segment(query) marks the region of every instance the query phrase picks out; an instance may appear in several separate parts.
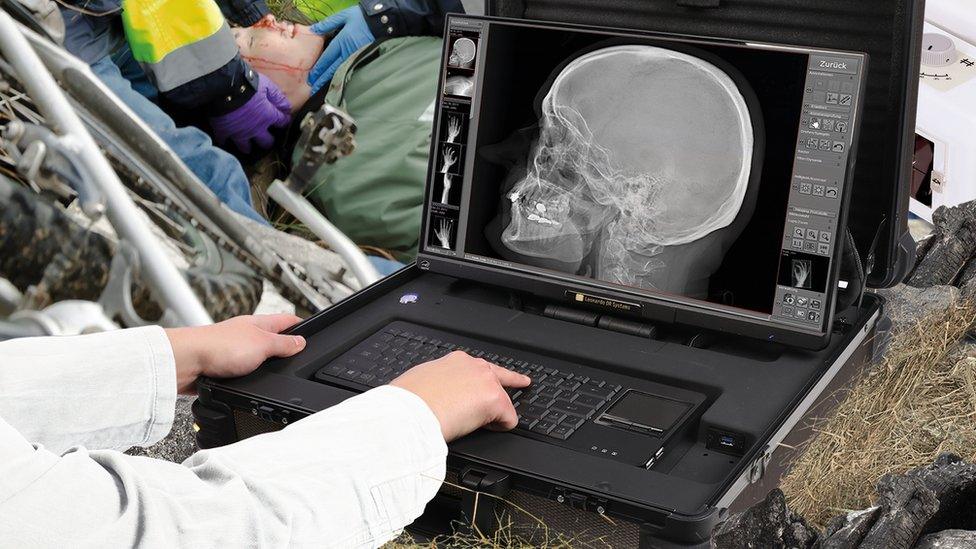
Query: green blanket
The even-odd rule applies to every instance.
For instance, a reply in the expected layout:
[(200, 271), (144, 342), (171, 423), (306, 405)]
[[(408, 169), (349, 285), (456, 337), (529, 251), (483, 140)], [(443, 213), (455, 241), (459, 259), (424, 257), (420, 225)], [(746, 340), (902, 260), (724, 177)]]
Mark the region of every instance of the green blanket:
[[(387, 40), (361, 50), (339, 69), (325, 101), (347, 111), (357, 122), (357, 148), (353, 154), (331, 165), (323, 165), (316, 174), (315, 182), (308, 194), (311, 201), (338, 227), (359, 245), (373, 246), (390, 251), (401, 261), (410, 261), (417, 253), (428, 158), (441, 53), (441, 39), (430, 37), (408, 37)], [(302, 151), (295, 151), (296, 160)]]

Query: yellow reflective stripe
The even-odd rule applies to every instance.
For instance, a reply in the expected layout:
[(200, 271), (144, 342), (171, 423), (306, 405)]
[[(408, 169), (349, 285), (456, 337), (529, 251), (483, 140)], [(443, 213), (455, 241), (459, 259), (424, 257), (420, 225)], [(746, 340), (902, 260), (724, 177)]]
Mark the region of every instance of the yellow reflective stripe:
[(167, 55), (180, 48), (209, 38), (220, 30), (224, 23), (224, 19), (217, 4), (212, 0), (124, 0), (122, 17), (128, 41), (136, 61), (152, 64), (157, 63)]

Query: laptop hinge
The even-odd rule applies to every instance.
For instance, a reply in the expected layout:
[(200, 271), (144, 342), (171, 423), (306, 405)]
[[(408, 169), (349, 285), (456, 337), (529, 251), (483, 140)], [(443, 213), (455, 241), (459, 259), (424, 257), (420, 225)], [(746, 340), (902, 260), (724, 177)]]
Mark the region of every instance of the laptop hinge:
[(511, 483), (509, 475), (501, 472), (470, 466), (462, 470), (458, 477), (459, 484), (463, 488), (461, 506), (462, 513), (467, 522), (476, 533), (489, 536), (498, 528), (498, 514), (500, 506), (510, 491)]
[(604, 314), (557, 305), (549, 304), (543, 309), (543, 315), (555, 319), (584, 325), (649, 339), (657, 339), (657, 329), (655, 325), (649, 323), (626, 319)]

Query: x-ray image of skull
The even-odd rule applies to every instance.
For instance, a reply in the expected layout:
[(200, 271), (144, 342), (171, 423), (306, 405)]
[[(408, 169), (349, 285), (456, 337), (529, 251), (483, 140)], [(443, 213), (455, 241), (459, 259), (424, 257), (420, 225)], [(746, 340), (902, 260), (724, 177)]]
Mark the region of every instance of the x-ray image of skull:
[(504, 198), (510, 209), (510, 219), (499, 237), (503, 246), (523, 257), (556, 260), (575, 273), (629, 286), (654, 287), (653, 273), (668, 267), (661, 253), (667, 249), (693, 243), (733, 223), (749, 186), (754, 140), (749, 108), (734, 81), (723, 71), (699, 57), (654, 46), (628, 45), (603, 48), (580, 56), (562, 68), (542, 101), (538, 137), (528, 154), (523, 175), (506, 188)]

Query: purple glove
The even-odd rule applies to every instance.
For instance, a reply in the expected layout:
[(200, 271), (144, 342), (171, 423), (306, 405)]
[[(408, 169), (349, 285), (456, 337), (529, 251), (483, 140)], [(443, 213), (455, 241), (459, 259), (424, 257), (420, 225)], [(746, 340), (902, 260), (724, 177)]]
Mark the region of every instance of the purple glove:
[(285, 95), (276, 84), (264, 75), (259, 75), (259, 85), (255, 94), (239, 108), (227, 114), (210, 119), (215, 142), (222, 147), (230, 140), (241, 153), (248, 154), (252, 151), (252, 144), (263, 150), (270, 149), (274, 144), (274, 138), (269, 131), (271, 127), (286, 127), (291, 121), (291, 106)]

